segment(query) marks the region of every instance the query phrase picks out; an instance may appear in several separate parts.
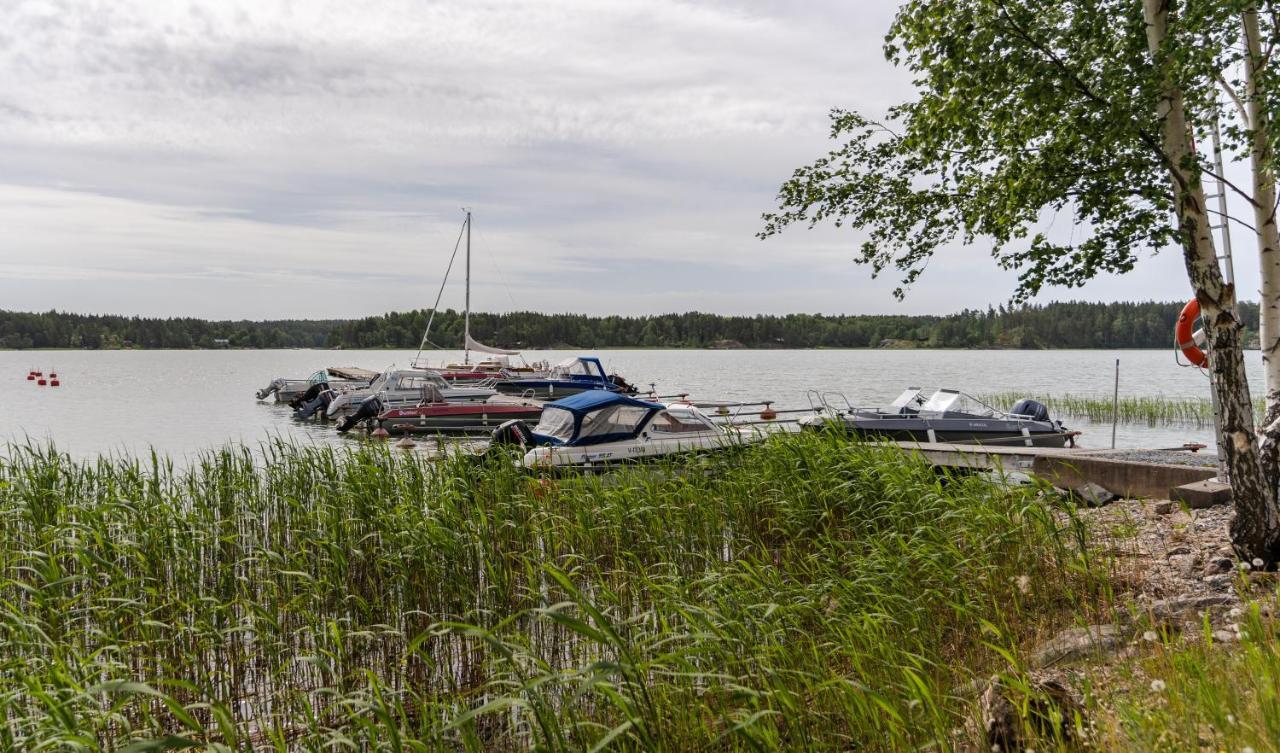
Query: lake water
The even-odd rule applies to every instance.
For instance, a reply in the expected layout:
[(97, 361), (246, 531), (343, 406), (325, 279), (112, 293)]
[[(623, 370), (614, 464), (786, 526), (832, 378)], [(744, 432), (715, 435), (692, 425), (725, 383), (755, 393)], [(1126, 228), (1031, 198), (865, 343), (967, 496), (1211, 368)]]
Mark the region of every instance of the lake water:
[[(230, 442), (257, 443), (274, 435), (305, 443), (348, 443), (360, 440), (338, 436), (331, 425), (295, 422), (286, 406), (255, 401), (254, 392), (278, 376), (302, 378), (329, 365), (355, 365), (376, 370), (411, 362), (413, 351), (228, 350), (224, 351), (0, 351), (0, 377), (9, 385), (0, 392), (0, 440), (49, 442), (78, 457), (155, 449), (179, 458)], [(906, 387), (952, 387), (974, 393), (1091, 394), (1110, 398), (1116, 358), (1121, 361), (1120, 391), (1126, 395), (1208, 396), (1208, 379), (1196, 369), (1176, 366), (1172, 351), (744, 350), (624, 350), (596, 352), (608, 368), (644, 389), (653, 382), (661, 395), (687, 391), (693, 399), (774, 400), (778, 409), (807, 406), (806, 389), (843, 391), (855, 405), (883, 405)], [(1135, 447), (1174, 446), (1186, 441), (1211, 442), (1211, 428), (1120, 425), (1117, 445)], [(1070, 428), (1084, 430), (1081, 445), (1104, 448), (1110, 444), (1110, 427), (1071, 420)], [(40, 387), (24, 379), (31, 368), (56, 369), (62, 381), (60, 388)], [(1261, 389), (1261, 356), (1248, 352), (1251, 387)], [(579, 352), (530, 351), (527, 359), (557, 361)], [(461, 352), (432, 353), (432, 364), (461, 359)]]

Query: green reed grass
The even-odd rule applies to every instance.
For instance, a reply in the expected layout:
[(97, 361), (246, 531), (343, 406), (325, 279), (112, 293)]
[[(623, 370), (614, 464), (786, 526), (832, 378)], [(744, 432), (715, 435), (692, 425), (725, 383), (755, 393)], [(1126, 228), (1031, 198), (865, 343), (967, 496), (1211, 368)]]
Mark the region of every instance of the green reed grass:
[[(1033, 398), (1047, 405), (1051, 412), (1060, 417), (1083, 418), (1096, 423), (1111, 423), (1115, 407), (1119, 423), (1154, 425), (1187, 425), (1201, 427), (1213, 425), (1213, 412), (1210, 397), (1122, 396), (1114, 408), (1111, 396), (1099, 397), (1083, 395), (1064, 394), (1056, 396), (1037, 396)], [(1003, 392), (977, 396), (984, 402), (1006, 409), (1027, 396), (1023, 393)], [(1259, 398), (1255, 402), (1255, 415), (1260, 418), (1264, 410), (1263, 400)]]
[(806, 432), (731, 454), (594, 476), (535, 479), (505, 463), (453, 455), (437, 463), (380, 446), (348, 450), (280, 445), (212, 451), (184, 470), (159, 457), (77, 462), (48, 448), (10, 447), (0, 462), (0, 743), (3, 750), (388, 750), (895, 750), (936, 741), (946, 750), (970, 708), (951, 688), (1000, 664), (996, 646), (1018, 646), (1043, 626), (1106, 607), (1107, 581), (1088, 557), (1081, 525), (1045, 507), (1032, 490), (1005, 487), (979, 477), (947, 478), (900, 454)]

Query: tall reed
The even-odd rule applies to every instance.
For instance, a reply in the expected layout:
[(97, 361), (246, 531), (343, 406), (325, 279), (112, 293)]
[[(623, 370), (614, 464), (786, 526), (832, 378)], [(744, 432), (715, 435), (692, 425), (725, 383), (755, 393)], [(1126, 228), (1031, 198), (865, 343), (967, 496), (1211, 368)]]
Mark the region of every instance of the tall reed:
[(453, 455), (436, 463), (377, 445), (349, 450), (271, 444), (258, 449), (229, 446), (179, 470), (161, 456), (76, 462), (48, 447), (11, 446), (0, 460), (0, 728), (0, 749), (109, 751), (148, 744), (227, 750), (795, 750), (898, 749), (937, 740), (946, 749), (968, 708), (950, 689), (998, 659), (991, 645), (1017, 645), (1058, 612), (1088, 613), (1106, 593), (1105, 579), (1086, 555), (1080, 528), (1025, 491), (977, 478), (942, 478), (920, 461), (821, 434), (783, 436), (742, 452), (592, 476), (534, 479), (504, 462)]

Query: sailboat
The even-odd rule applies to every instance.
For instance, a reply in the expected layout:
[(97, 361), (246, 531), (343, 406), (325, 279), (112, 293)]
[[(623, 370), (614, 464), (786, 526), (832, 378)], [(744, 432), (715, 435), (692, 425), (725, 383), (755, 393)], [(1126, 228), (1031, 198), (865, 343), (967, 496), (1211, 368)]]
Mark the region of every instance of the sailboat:
[[(462, 364), (451, 363), (441, 367), (429, 367), (423, 359), (423, 352), (428, 346), (439, 347), (429, 340), (430, 330), (458, 250), (456, 244), (422, 338), (418, 351), (412, 364), (416, 368), (433, 370), (451, 382), (466, 382), (508, 378), (512, 376), (535, 376), (549, 371), (548, 363), (528, 364), (521, 358), (518, 363), (510, 360), (511, 356), (520, 356), (520, 351), (504, 349), (484, 344), (474, 339), (470, 332), (471, 264), (471, 247), (472, 213), (467, 208), (463, 228), (465, 240), (465, 299), (463, 348), (464, 359)], [(471, 351), (496, 356), (472, 364)]]

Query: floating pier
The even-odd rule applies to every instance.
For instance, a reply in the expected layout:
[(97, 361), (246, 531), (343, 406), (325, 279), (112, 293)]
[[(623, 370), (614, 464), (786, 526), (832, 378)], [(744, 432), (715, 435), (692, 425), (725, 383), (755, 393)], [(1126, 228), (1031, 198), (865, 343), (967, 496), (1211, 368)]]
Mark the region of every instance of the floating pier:
[(1093, 483), (1120, 497), (1167, 499), (1177, 497), (1175, 489), (1190, 485), (1199, 485), (1217, 476), (1216, 456), (1183, 449), (1107, 449), (1057, 448), (940, 443), (896, 442), (897, 447), (922, 455), (926, 461), (938, 467), (1015, 471), (1035, 476), (1061, 488), (1074, 489)]

